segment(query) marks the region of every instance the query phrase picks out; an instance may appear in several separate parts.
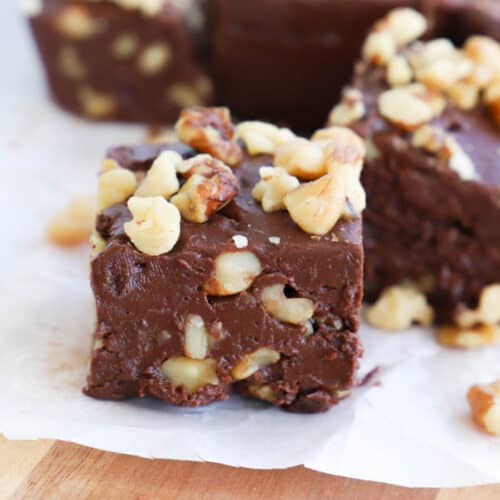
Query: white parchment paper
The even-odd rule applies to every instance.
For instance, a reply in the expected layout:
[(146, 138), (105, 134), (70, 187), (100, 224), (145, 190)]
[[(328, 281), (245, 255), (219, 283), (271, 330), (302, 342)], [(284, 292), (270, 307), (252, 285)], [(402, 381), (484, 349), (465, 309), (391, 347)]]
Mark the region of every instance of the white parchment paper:
[(381, 367), (374, 380), (325, 415), (294, 415), (254, 402), (237, 398), (202, 409), (190, 410), (173, 408), (156, 401), (101, 402), (82, 396), (81, 389), (85, 382), (94, 318), (93, 301), (88, 281), (87, 249), (64, 250), (51, 247), (46, 240), (47, 219), (75, 195), (94, 191), (97, 167), (105, 149), (112, 144), (138, 142), (144, 137), (144, 128), (109, 125), (92, 125), (66, 115), (48, 101), (28, 31), (11, 1), (0, 4), (0, 58), (3, 70), (0, 79), (0, 262), (1, 268), (0, 291), (0, 431), (10, 438), (58, 438), (102, 449), (149, 457), (212, 461), (237, 466), (261, 468), (282, 468), (299, 464), (328, 473), (410, 486), (458, 486), (500, 481), (500, 440), (480, 434), (470, 422), (465, 395), (470, 384), (489, 381), (500, 376), (500, 347), (465, 353), (442, 349), (434, 342), (431, 333), (417, 329), (397, 334), (380, 333), (364, 326), (361, 333), (365, 348), (361, 372)]

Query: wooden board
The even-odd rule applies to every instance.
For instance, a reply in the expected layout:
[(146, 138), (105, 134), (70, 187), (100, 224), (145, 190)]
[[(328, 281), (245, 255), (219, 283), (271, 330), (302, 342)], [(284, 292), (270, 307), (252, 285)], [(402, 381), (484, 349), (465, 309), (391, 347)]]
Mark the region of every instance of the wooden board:
[(306, 499), (393, 500), (498, 500), (500, 496), (500, 485), (458, 489), (408, 489), (377, 483), (352, 480), (314, 472), (301, 467), (285, 470), (262, 471), (233, 468), (214, 464), (144, 459), (104, 452), (68, 443), (48, 441), (8, 441), (0, 435), (0, 498), (27, 499), (97, 499), (118, 498), (122, 500), (129, 498), (138, 499), (163, 498), (180, 500), (229, 499)]

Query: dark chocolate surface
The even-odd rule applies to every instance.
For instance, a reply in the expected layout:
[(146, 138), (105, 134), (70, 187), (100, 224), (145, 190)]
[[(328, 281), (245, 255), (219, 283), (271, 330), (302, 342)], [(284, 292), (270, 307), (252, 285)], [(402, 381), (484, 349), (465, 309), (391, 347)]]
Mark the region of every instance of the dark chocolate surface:
[[(338, 392), (353, 385), (357, 360), (361, 350), (356, 333), (359, 323), (359, 310), (362, 292), (362, 260), (361, 221), (339, 222), (330, 234), (320, 238), (312, 237), (298, 228), (285, 211), (265, 215), (251, 196), (251, 190), (258, 179), (258, 167), (270, 163), (270, 157), (247, 158), (235, 171), (241, 183), (241, 193), (227, 206), (203, 225), (182, 221), (181, 237), (172, 252), (154, 258), (138, 252), (123, 234), (123, 223), (132, 217), (123, 203), (104, 211), (98, 218), (97, 229), (108, 242), (106, 248), (92, 263), (92, 282), (97, 304), (98, 325), (96, 337), (103, 340), (103, 347), (94, 352), (87, 393), (93, 396), (107, 398), (151, 395), (175, 404), (198, 405), (227, 397), (231, 381), (230, 371), (243, 356), (265, 346), (282, 353), (279, 362), (236, 384), (236, 391), (248, 394), (248, 385), (254, 383), (270, 385), (276, 396), (273, 403), (295, 411), (318, 411), (326, 409), (338, 400)], [(222, 322), (226, 334), (211, 347), (209, 357), (216, 359), (220, 386), (207, 386), (190, 395), (182, 388), (173, 388), (162, 375), (161, 364), (168, 358), (182, 355), (185, 320), (188, 314), (200, 314), (212, 335), (220, 337), (218, 323)], [(237, 250), (232, 239), (235, 234), (248, 237), (248, 247), (261, 261), (263, 271), (247, 291), (228, 297), (207, 296), (202, 287), (212, 272), (215, 257), (224, 251)], [(280, 322), (265, 311), (260, 300), (263, 287), (282, 282), (294, 296), (309, 298), (315, 303), (314, 334), (306, 336), (305, 327)], [(145, 146), (140, 148), (116, 148), (108, 153), (123, 166), (137, 171), (145, 168), (163, 146)], [(192, 154), (185, 146), (175, 145), (168, 148), (184, 152), (185, 158)], [(269, 242), (271, 236), (280, 238), (280, 245)], [(170, 340), (160, 340), (164, 331), (169, 331)]]
[(366, 162), (363, 172), (363, 183), (367, 193), (368, 207), (365, 213), (364, 237), (366, 256), (365, 283), (367, 299), (374, 300), (384, 288), (410, 280), (420, 285), (425, 282), (425, 289), (429, 301), (435, 309), (437, 323), (453, 323), (456, 314), (463, 306), (476, 307), (482, 288), (500, 281), (500, 158), (499, 150), (500, 134), (486, 111), (480, 107), (472, 111), (464, 111), (449, 105), (441, 117), (432, 123), (448, 131), (471, 157), (478, 175), (478, 181), (464, 181), (449, 167), (448, 162), (411, 146), (409, 134), (394, 127), (380, 116), (377, 109), (377, 97), (386, 87), (381, 69), (375, 69), (361, 62), (353, 84), (362, 90), (368, 109), (367, 117), (354, 127), (361, 134), (372, 139), (381, 156)]

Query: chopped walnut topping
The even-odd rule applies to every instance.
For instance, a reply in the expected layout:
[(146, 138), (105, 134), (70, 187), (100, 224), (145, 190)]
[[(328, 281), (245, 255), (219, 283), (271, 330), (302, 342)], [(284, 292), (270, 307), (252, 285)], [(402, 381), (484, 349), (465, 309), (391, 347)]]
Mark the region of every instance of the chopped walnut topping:
[(277, 362), (280, 360), (280, 354), (273, 350), (265, 347), (259, 349), (251, 354), (247, 355), (232, 369), (231, 374), (235, 380), (241, 380), (249, 377), (261, 369)]
[(322, 146), (325, 156), (325, 165), (328, 172), (331, 173), (342, 166), (350, 166), (358, 173), (360, 174), (366, 152), (366, 148), (362, 139), (355, 133), (351, 130), (345, 127), (333, 126), (316, 131), (311, 140)]
[(465, 309), (458, 314), (456, 318), (457, 324), (463, 327), (467, 328), (477, 324), (493, 325), (500, 324), (500, 284), (493, 284), (484, 288), (481, 293), (478, 306), (475, 310)]
[(138, 250), (148, 255), (155, 256), (163, 254), (170, 251), (178, 241), (180, 234), (180, 215), (178, 209), (172, 204), (168, 202), (162, 197), (151, 197), (147, 198), (133, 197), (128, 200), (128, 207), (133, 216), (133, 220), (124, 224), (124, 231)]
[(218, 385), (219, 381), (216, 370), (217, 366), (216, 361), (212, 359), (199, 360), (182, 357), (175, 357), (169, 359), (162, 364), (162, 371), (166, 379), (175, 387), (184, 386), (189, 394), (194, 393), (201, 388), (207, 385)]
[(464, 46), (464, 50), (467, 56), (477, 64), (481, 69), (481, 73), (483, 76), (480, 81), (482, 87), (487, 85), (500, 76), (500, 43), (493, 39), (485, 36), (476, 35), (468, 38)]
[(234, 166), (241, 162), (243, 155), (241, 148), (237, 143), (233, 141), (234, 133), (234, 127), (231, 121), (230, 111), (226, 108), (206, 108), (200, 107), (186, 109), (182, 111), (179, 119), (176, 124), (176, 129), (179, 139), (201, 152), (210, 154), (231, 166)]
[(342, 177), (334, 174), (328, 174), (314, 181), (303, 184), (285, 196), (284, 201), (286, 207), (291, 217), (306, 233), (314, 235), (323, 235), (329, 232), (335, 225), (341, 216), (345, 205), (347, 188)]
[(370, 33), (366, 39), (362, 49), (363, 58), (366, 60), (378, 65), (384, 65), (388, 63), (396, 53), (397, 48), (395, 40), (391, 33), (386, 31), (375, 31)]
[(102, 210), (115, 204), (123, 202), (133, 195), (137, 187), (137, 181), (134, 173), (126, 169), (122, 168), (113, 160), (108, 159), (103, 162), (103, 172), (100, 176), (98, 182), (98, 208)]
[(418, 323), (422, 325), (427, 326), (431, 324), (433, 320), (433, 311), (427, 302), (425, 295), (414, 288), (409, 286), (393, 286), (384, 290), (375, 304), (367, 308), (365, 316), (368, 322), (376, 327), (386, 330), (403, 330), (408, 328), (414, 323)]
[(448, 94), (452, 102), (459, 108), (465, 110), (470, 110), (475, 108), (479, 104), (480, 96), (480, 92), (479, 88), (475, 85), (469, 83), (461, 82), (456, 83), (449, 89)]
[(209, 295), (222, 296), (227, 296), (236, 294), (246, 290), (250, 287), (262, 271), (262, 266), (256, 255), (249, 251), (237, 251), (235, 252), (225, 252), (216, 257), (214, 263), (214, 272), (205, 285), (205, 290)]
[(342, 100), (338, 105), (334, 107), (329, 116), (328, 122), (332, 125), (350, 125), (363, 118), (366, 112), (366, 107), (363, 101), (363, 95), (358, 89), (348, 88), (342, 92)]
[(252, 194), (255, 199), (262, 204), (262, 207), (265, 212), (272, 212), (285, 209), (284, 199), (287, 194), (297, 188), (300, 184), (299, 180), (295, 177), (288, 174), (286, 170), (280, 167), (261, 167), (259, 171), (262, 180), (254, 187)]
[(410, 53), (410, 61), (414, 68), (417, 80), (432, 88), (446, 91), (461, 80), (469, 76), (474, 71), (474, 65), (464, 52), (456, 48), (452, 43), (445, 39), (438, 39), (426, 43), (422, 43), (413, 47)]
[(181, 156), (177, 153), (173, 151), (163, 151), (156, 159), (147, 173), (146, 176), (136, 191), (135, 196), (147, 197), (154, 196), (161, 196), (168, 198), (174, 194), (179, 190), (179, 182), (177, 178), (176, 166), (183, 161)]
[(437, 156), (442, 159), (447, 160), (450, 168), (456, 172), (463, 180), (471, 180), (477, 178), (475, 167), (472, 161), (455, 139), (441, 128), (430, 125), (424, 125), (415, 131), (412, 140), (412, 145), (416, 147), (421, 148)]
[(407, 85), (412, 81), (413, 77), (413, 72), (411, 67), (406, 58), (400, 55), (397, 55), (389, 61), (387, 68), (386, 78), (388, 83), (392, 86)]
[(496, 381), (492, 383), (481, 385), (475, 385), (470, 388), (468, 392), (467, 397), (470, 406), (472, 418), (478, 427), (487, 433), (496, 436), (500, 436), (500, 381)]
[(95, 196), (86, 195), (77, 197), (67, 206), (63, 210), (53, 217), (48, 227), (49, 237), (52, 242), (58, 245), (65, 246), (73, 246), (87, 241), (91, 234), (96, 212), (96, 201)]
[(230, 168), (220, 161), (208, 155), (198, 155), (177, 165), (177, 170), (189, 179), (170, 201), (177, 206), (184, 218), (192, 222), (203, 223), (207, 221), (211, 215), (221, 209), (234, 198), (239, 191), (240, 187), (239, 181)]
[(466, 349), (472, 349), (497, 344), (500, 340), (500, 326), (492, 325), (479, 325), (468, 327), (445, 326), (438, 329), (437, 334), (437, 340), (445, 346)]
[(265, 309), (272, 316), (280, 321), (298, 325), (306, 323), (313, 316), (315, 308), (314, 304), (311, 300), (304, 298), (287, 298), (284, 292), (285, 286), (282, 284), (277, 284), (264, 288), (261, 295), (261, 299)]
[(235, 131), (235, 137), (242, 140), (247, 150), (250, 155), (267, 154), (274, 154), (279, 146), (295, 138), (294, 134), (291, 130), (284, 128), (279, 128), (269, 123), (258, 121), (248, 121), (237, 124)]
[(411, 131), (439, 116), (446, 105), (446, 101), (444, 97), (419, 84), (393, 88), (384, 92), (379, 96), (378, 103), (379, 110), (382, 116), (391, 122), (404, 129)]
[(318, 144), (303, 138), (295, 138), (278, 147), (274, 156), (274, 165), (278, 167), (282, 167), (286, 169), (290, 175), (298, 177), (307, 180), (311, 180), (320, 177), (326, 173), (326, 168), (323, 149)]
[(389, 12), (385, 19), (381, 21), (382, 26), (379, 25), (378, 28), (388, 29), (392, 35), (398, 47), (401, 47), (414, 41), (424, 34), (427, 29), (427, 19), (420, 13), (412, 8), (396, 8)]

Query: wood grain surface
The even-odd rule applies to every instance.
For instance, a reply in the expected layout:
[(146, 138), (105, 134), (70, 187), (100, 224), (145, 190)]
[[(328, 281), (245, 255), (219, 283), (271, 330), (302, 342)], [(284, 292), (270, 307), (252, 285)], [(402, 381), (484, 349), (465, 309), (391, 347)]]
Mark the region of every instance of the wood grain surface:
[(214, 464), (144, 459), (100, 451), (68, 443), (49, 441), (9, 441), (0, 436), (0, 498), (27, 499), (166, 499), (194, 500), (257, 499), (273, 500), (277, 499), (394, 500), (500, 500), (500, 485), (457, 489), (409, 489), (378, 483), (353, 480), (315, 472), (299, 467), (286, 470), (263, 471), (234, 468)]

